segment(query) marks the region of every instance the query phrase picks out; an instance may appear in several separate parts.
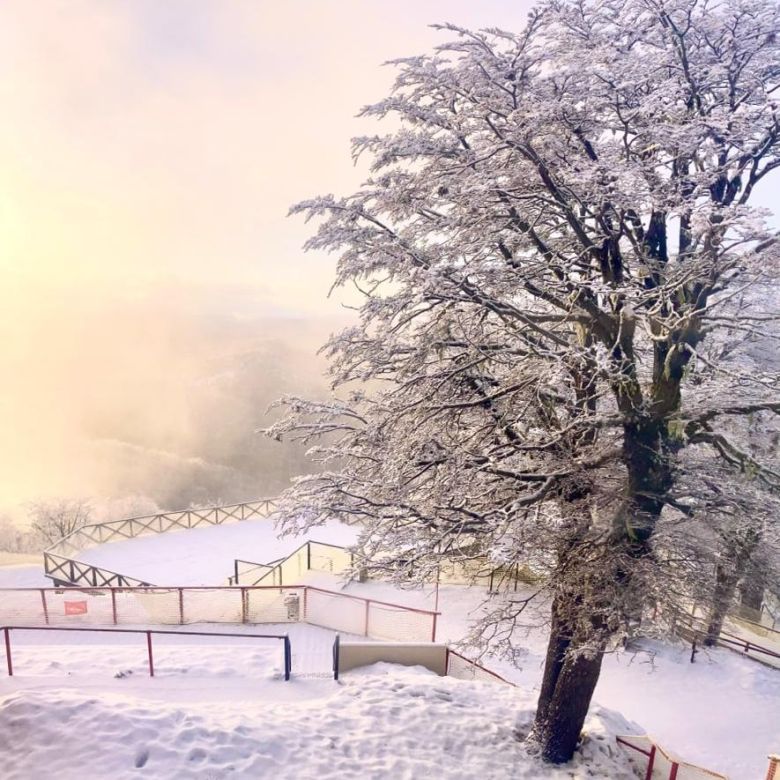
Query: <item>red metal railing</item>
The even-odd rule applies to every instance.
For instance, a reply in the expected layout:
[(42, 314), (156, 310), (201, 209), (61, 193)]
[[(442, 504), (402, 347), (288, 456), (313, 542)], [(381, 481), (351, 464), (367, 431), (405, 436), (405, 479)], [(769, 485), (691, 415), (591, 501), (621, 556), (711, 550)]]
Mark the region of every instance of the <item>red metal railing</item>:
[(448, 647), (446, 649), (446, 659), (445, 666), (447, 675), (450, 671), (450, 660), (451, 656), (457, 657), (478, 672), (486, 674), (505, 684), (517, 687), (516, 684), (508, 680), (495, 672), (457, 652)]
[(431, 642), (436, 642), (437, 622), (437, 618), (441, 613), (439, 612), (401, 605), (394, 603), (337, 592), (309, 585), (292, 587), (301, 587), (305, 591), (312, 591), (364, 603), (365, 607), (364, 626), (363, 632), (364, 636), (370, 636), (370, 620), (371, 606), (375, 605), (395, 610), (428, 616), (431, 618)]
[(633, 738), (644, 740), (649, 743), (649, 749), (647, 750), (629, 741), (628, 737), (615, 736), (617, 743), (643, 755), (649, 759), (643, 780), (651, 780), (654, 771), (660, 769), (657, 764), (657, 759), (660, 755), (669, 765), (669, 773), (664, 780), (676, 780), (680, 769), (684, 768), (686, 777), (691, 778), (695, 776), (701, 778), (715, 778), (719, 780), (727, 780), (726, 776), (708, 769), (694, 765), (672, 756), (647, 736), (637, 736)]
[(154, 663), (152, 634), (163, 635), (214, 637), (230, 637), (279, 640), (283, 642), (284, 652), (284, 674), (285, 680), (289, 681), (291, 674), (291, 643), (288, 635), (253, 634), (230, 632), (211, 632), (129, 629), (113, 628), (30, 626), (13, 625), (15, 626), (3, 626), (4, 640), (8, 675), (13, 677), (13, 664), (11, 646), (11, 632), (15, 630), (99, 633), (141, 634), (146, 636), (148, 668), (150, 677), (154, 677)]
[(780, 660), (780, 652), (767, 648), (752, 641), (730, 633), (722, 631), (718, 638), (718, 642), (727, 646), (741, 649), (744, 653), (755, 652)]

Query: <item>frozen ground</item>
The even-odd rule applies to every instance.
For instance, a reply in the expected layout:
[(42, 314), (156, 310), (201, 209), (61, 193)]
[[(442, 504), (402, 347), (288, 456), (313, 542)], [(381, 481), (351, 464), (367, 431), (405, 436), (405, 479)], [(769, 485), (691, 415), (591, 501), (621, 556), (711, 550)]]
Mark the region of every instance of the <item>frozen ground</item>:
[(266, 563), (288, 555), (308, 539), (346, 546), (354, 542), (357, 533), (353, 528), (334, 522), (320, 528), (305, 537), (287, 537), (279, 538), (271, 520), (260, 519), (215, 526), (207, 526), (109, 543), (83, 551), (76, 556), (81, 561), (158, 585), (224, 585), (232, 574), (235, 559)]

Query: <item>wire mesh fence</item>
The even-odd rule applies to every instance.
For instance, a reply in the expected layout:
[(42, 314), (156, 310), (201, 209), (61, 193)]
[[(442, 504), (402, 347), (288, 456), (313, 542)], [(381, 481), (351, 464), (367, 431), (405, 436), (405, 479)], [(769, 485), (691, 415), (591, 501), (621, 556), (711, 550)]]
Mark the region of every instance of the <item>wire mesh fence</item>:
[(437, 613), (303, 585), (291, 586), (80, 588), (0, 589), (0, 622), (32, 625), (68, 625), (79, 626), (132, 625), (181, 625), (199, 623), (255, 624), (303, 622), (346, 633), (378, 639), (429, 642), (435, 640)]
[(497, 682), (512, 685), (514, 684), (478, 663), (467, 658), (454, 650), (447, 648), (446, 657), (446, 675), (459, 679), (470, 680), (474, 680), (486, 682)]

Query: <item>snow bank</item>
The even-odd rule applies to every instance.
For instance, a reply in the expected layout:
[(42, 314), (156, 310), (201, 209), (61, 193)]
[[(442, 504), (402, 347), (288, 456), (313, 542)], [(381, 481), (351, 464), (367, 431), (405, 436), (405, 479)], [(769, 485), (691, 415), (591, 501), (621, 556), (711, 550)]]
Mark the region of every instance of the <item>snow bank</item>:
[[(383, 673), (348, 676), (343, 684), (314, 680), (268, 683), (239, 700), (234, 689), (226, 688), (224, 701), (176, 701), (177, 690), (168, 690), (165, 702), (140, 699), (141, 681), (126, 678), (97, 692), (51, 687), (10, 691), (0, 698), (0, 747), (6, 780), (28, 780), (32, 777), (55, 777), (59, 780), (149, 778), (168, 780), (272, 777), (293, 780), (340, 778), (423, 778), (515, 780), (608, 778), (618, 780), (636, 777), (614, 740), (615, 733), (633, 730), (620, 716), (597, 708), (586, 724), (587, 737), (575, 762), (560, 769), (548, 767), (527, 754), (515, 731), (527, 729), (534, 703), (532, 698), (512, 688), (436, 677), (413, 670), (383, 669)], [(153, 683), (158, 688), (178, 681), (160, 680)]]

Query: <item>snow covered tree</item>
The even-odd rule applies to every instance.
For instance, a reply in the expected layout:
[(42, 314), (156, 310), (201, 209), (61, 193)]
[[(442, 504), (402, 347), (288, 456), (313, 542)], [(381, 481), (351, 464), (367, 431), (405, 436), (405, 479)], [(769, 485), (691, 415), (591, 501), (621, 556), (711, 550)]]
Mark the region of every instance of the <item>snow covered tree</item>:
[(31, 530), (40, 537), (44, 546), (48, 546), (89, 523), (91, 519), (92, 509), (87, 501), (79, 499), (58, 499), (54, 500), (31, 503), (29, 507)]
[[(660, 590), (654, 535), (665, 507), (686, 511), (675, 490), (688, 447), (709, 448), (731, 468), (774, 490), (779, 476), (729, 436), (721, 421), (779, 409), (777, 375), (713, 363), (701, 346), (722, 331), (767, 329), (774, 323), (761, 287), (773, 284), (778, 265), (777, 240), (749, 200), (757, 184), (780, 165), (778, 6), (767, 0), (563, 0), (539, 5), (521, 33), (444, 28), (454, 39), (427, 55), (402, 59), (392, 95), (362, 112), (368, 117), (394, 117), (389, 133), (354, 140), (355, 155), (370, 158), (371, 176), (353, 196), (310, 200), (292, 210), (323, 221), (306, 246), (338, 253), (337, 285), (354, 286), (363, 296), (357, 324), (332, 338), (328, 345), (336, 397), (324, 403), (285, 398), (289, 415), (269, 429), (272, 436), (310, 441), (325, 470), (299, 480), (286, 494), (280, 511), (288, 526), (307, 527), (332, 517), (361, 522), (360, 565), (413, 582), (431, 579), (443, 559), (529, 565), (543, 578), (551, 601), (551, 632), (533, 739), (550, 762), (565, 762), (572, 756), (609, 644)], [(493, 604), (494, 636), (511, 642), (511, 627), (526, 603), (507, 599)]]

